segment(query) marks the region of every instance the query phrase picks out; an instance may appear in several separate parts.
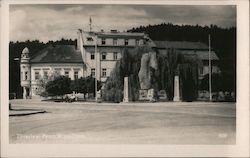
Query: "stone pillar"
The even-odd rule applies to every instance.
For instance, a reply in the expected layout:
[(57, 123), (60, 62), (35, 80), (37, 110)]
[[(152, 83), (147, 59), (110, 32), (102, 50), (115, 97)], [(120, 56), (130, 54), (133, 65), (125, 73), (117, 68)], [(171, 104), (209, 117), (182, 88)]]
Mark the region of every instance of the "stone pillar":
[(123, 102), (129, 102), (129, 88), (128, 81), (128, 77), (124, 77), (124, 93)]
[(174, 81), (174, 96), (173, 101), (180, 101), (180, 91), (179, 80), (179, 76), (175, 76)]
[(23, 87), (23, 99), (27, 99), (27, 96), (26, 87)]

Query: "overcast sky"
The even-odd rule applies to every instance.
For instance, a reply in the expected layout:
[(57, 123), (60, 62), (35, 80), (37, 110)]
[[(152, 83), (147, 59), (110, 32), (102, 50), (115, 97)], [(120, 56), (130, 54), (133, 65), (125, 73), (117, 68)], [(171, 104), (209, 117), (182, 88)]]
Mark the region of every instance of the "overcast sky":
[(46, 42), (49, 40), (57, 40), (63, 38), (70, 38), (75, 39), (77, 29), (80, 28), (87, 31), (89, 30), (89, 17), (92, 16), (92, 24), (93, 30), (99, 31), (103, 29), (108, 32), (111, 29), (116, 29), (122, 31), (143, 25), (154, 24), (167, 23), (169, 22), (175, 24), (206, 25), (215, 24), (222, 27), (230, 27), (236, 25), (236, 6), (194, 6), (152, 5), (85, 5), (87, 4), (79, 5), (68, 5), (59, 4), (55, 5), (10, 5), (10, 40), (14, 41), (18, 40), (21, 41), (37, 39)]

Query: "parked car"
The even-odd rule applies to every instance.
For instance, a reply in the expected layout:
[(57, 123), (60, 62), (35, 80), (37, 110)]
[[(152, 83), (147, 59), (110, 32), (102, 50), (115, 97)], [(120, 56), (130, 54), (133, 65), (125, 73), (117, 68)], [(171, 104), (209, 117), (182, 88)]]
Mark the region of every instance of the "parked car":
[(72, 102), (76, 101), (76, 96), (72, 94), (65, 94), (63, 98), (65, 102)]

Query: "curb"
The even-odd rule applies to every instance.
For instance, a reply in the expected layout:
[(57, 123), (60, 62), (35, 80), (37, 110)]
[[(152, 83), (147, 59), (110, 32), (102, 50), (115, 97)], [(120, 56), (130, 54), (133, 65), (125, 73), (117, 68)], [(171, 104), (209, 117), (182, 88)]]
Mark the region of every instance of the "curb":
[(9, 116), (23, 116), (36, 114), (43, 113), (48, 113), (45, 111), (38, 111), (34, 112), (25, 113), (13, 114), (9, 114)]

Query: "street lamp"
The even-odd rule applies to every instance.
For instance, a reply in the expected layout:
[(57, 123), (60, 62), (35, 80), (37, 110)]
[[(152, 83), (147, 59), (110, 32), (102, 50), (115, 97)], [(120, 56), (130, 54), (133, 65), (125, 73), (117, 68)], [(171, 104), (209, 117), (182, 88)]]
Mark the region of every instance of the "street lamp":
[[(21, 58), (15, 58), (12, 60), (19, 63), (20, 59)], [(10, 102), (9, 103), (9, 110), (13, 110)], [(14, 98), (15, 100), (16, 98), (16, 92)], [(11, 98), (10, 97), (10, 99), (11, 99)]]
[(211, 72), (212, 74), (211, 69), (212, 65), (211, 64), (211, 38), (209, 33), (209, 100), (212, 101), (212, 75)]

